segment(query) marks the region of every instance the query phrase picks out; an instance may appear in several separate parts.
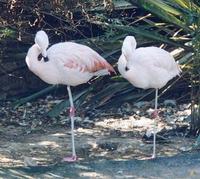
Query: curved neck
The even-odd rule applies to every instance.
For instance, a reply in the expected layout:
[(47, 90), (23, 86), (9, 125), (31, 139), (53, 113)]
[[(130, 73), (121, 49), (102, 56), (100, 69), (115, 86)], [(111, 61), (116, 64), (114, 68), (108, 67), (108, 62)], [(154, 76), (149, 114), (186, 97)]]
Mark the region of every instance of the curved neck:
[(132, 57), (134, 52), (136, 49), (136, 42), (134, 37), (130, 36), (128, 36), (124, 41), (122, 47), (122, 53), (126, 58), (126, 60), (128, 60)]
[(28, 51), (27, 56), (28, 56), (32, 58), (36, 58), (36, 60), (41, 52), (40, 49), (37, 44), (34, 44)]
[(35, 65), (37, 65), (39, 61), (38, 62), (38, 57), (41, 52), (37, 44), (34, 44), (28, 51), (27, 55), (25, 60), (29, 68), (34, 69)]
[(122, 54), (118, 61), (118, 69), (122, 76), (123, 75), (126, 73), (127, 61), (124, 55)]

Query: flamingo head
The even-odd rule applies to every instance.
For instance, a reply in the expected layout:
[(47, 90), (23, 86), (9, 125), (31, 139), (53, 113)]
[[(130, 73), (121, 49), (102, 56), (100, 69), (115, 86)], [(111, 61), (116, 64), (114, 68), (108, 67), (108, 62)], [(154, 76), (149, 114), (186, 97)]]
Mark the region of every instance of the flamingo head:
[(136, 48), (136, 46), (137, 44), (134, 36), (126, 36), (126, 37), (123, 42), (122, 49), (122, 53), (125, 57), (127, 60), (133, 55), (134, 51)]
[(42, 30), (41, 30), (37, 32), (35, 38), (35, 44), (37, 44), (40, 50), (43, 57), (46, 58), (47, 56), (47, 49), (49, 45), (49, 40), (47, 35), (46, 32), (45, 32)]

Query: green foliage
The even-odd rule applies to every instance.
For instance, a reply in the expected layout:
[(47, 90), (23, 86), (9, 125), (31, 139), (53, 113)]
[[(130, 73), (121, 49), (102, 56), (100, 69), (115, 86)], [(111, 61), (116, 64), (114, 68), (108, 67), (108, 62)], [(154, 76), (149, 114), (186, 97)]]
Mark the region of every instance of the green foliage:
[[(193, 133), (195, 135), (200, 134), (200, 38), (199, 34), (200, 32), (200, 18), (198, 18), (195, 24), (195, 27), (194, 36), (192, 40), (192, 45), (194, 54), (193, 57), (193, 61), (191, 71), (190, 70), (191, 76), (191, 84), (192, 88), (191, 95), (191, 108), (192, 112), (191, 119), (191, 133)], [(199, 15), (200, 17), (200, 13), (199, 11)]]
[[(59, 103), (51, 110), (46, 114), (50, 117), (57, 117), (60, 113), (62, 111), (69, 107), (69, 100), (63, 100), (63, 101)], [(74, 102), (77, 108), (84, 103), (84, 102), (86, 98), (89, 94), (91, 92), (91, 88), (84, 90), (80, 92), (77, 93), (79, 94), (74, 94), (73, 97)]]
[(10, 38), (14, 38), (16, 34), (15, 35), (15, 31), (11, 29), (6, 27), (7, 28), (4, 28), (0, 29), (0, 41), (1, 39)]
[(15, 101), (13, 104), (14, 107), (16, 108), (21, 105), (32, 100), (34, 100), (38, 98), (43, 96), (44, 95), (48, 93), (56, 88), (56, 86), (50, 86), (44, 89), (42, 89), (42, 90), (27, 97), (25, 97)]
[(155, 14), (159, 17), (166, 21), (174, 24), (177, 25), (185, 30), (190, 31), (190, 30), (186, 25), (185, 21), (181, 21), (185, 19), (182, 19), (182, 20), (177, 17), (184, 17), (182, 13), (178, 9), (173, 7), (169, 5), (168, 5), (166, 1), (154, 0), (148, 0), (150, 1), (143, 0), (139, 0), (138, 3), (147, 10)]

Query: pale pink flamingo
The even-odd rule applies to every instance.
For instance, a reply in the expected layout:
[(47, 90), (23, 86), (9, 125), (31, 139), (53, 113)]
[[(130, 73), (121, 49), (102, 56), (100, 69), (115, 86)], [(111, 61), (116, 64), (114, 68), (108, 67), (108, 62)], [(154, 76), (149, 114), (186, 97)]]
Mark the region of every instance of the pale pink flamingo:
[(181, 70), (172, 55), (168, 52), (160, 48), (156, 47), (146, 47), (136, 48), (136, 39), (132, 36), (127, 36), (124, 41), (122, 47), (122, 53), (118, 61), (118, 69), (122, 76), (126, 79), (133, 85), (136, 87), (146, 89), (150, 88), (154, 88), (156, 92), (155, 95), (155, 109), (153, 114), (154, 122), (153, 149), (153, 153), (152, 158), (156, 158), (156, 122), (155, 118), (158, 118), (157, 106), (158, 90), (166, 85), (169, 80), (180, 74)]
[(71, 91), (70, 86), (76, 86), (81, 84), (86, 83), (94, 76), (100, 76), (110, 74), (110, 72), (115, 72), (112, 66), (102, 57), (96, 52), (87, 46), (71, 42), (64, 42), (55, 44), (48, 48), (49, 44), (49, 40), (47, 34), (41, 30), (36, 33), (35, 39), (35, 43), (28, 51), (26, 58), (26, 62), (29, 69), (42, 80), (49, 84), (62, 84), (67, 85), (68, 92), (70, 104), (70, 109), (69, 113), (71, 120), (71, 129), (72, 151), (72, 157), (66, 157), (62, 160), (67, 161), (76, 161), (77, 157), (75, 149), (74, 136), (74, 120), (75, 110)]

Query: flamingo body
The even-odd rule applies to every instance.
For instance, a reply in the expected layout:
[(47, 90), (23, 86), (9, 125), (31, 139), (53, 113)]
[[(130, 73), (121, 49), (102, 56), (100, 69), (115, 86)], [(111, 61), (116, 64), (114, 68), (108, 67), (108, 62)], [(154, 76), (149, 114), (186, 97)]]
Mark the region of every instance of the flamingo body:
[(111, 65), (102, 57), (96, 52), (87, 46), (71, 42), (67, 42), (59, 43), (53, 45), (48, 49), (49, 44), (49, 40), (47, 34), (43, 31), (37, 31), (35, 38), (35, 44), (29, 49), (25, 60), (29, 69), (36, 75), (44, 81), (49, 84), (62, 84), (67, 85), (68, 95), (69, 93), (70, 109), (71, 126), (72, 146), (72, 157), (63, 158), (64, 160), (69, 162), (77, 160), (75, 149), (74, 136), (74, 120), (75, 110), (71, 91), (70, 86), (76, 86), (87, 82), (94, 76), (100, 76), (110, 74), (110, 72), (115, 72)]
[(145, 89), (152, 88), (156, 88), (155, 103), (154, 128), (153, 152), (152, 158), (155, 158), (156, 134), (155, 129), (155, 118), (158, 117), (157, 108), (158, 89), (159, 89), (165, 86), (169, 80), (170, 80), (181, 73), (181, 70), (172, 55), (168, 52), (164, 50), (157, 47), (150, 47), (136, 48), (136, 39), (132, 36), (127, 36), (124, 41), (122, 47), (122, 53), (118, 61), (118, 69), (122, 76), (126, 79), (133, 85), (139, 88)]
[(110, 74), (110, 72), (114, 72), (114, 70), (108, 62), (96, 52), (90, 48), (84, 45), (79, 44), (70, 42), (62, 42), (64, 43), (59, 43), (52, 46), (47, 50), (47, 56), (49, 60), (46, 63), (42, 58), (39, 62), (38, 57), (41, 53), (40, 49), (37, 44), (34, 44), (29, 50), (26, 58), (26, 62), (30, 70), (38, 76), (44, 81), (49, 84), (62, 84), (72, 86), (76, 86), (87, 82), (94, 76), (99, 76), (103, 75)]
[[(168, 52), (164, 50), (157, 47), (146, 47), (134, 49), (131, 45), (131, 42), (130, 42), (128, 47), (127, 43), (126, 46), (123, 50), (118, 62), (118, 69), (122, 76), (127, 79), (130, 83), (139, 88), (147, 89), (150, 88), (160, 89), (166, 85), (166, 83), (174, 77), (180, 74), (181, 71), (178, 65), (175, 61), (172, 55)], [(126, 37), (125, 41), (133, 41), (136, 43), (134, 37), (130, 36)], [(125, 48), (131, 48), (131, 50), (127, 49)]]

